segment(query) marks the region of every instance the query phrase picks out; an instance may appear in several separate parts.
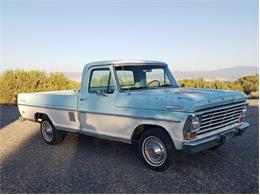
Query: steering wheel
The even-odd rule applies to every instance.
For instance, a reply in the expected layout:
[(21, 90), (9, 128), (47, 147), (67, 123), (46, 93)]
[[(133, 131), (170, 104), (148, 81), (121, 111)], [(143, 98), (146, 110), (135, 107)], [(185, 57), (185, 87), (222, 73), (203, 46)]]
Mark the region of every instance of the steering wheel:
[(152, 83), (157, 82), (158, 86), (160, 86), (160, 81), (158, 80), (154, 80), (150, 81), (147, 85), (148, 88)]

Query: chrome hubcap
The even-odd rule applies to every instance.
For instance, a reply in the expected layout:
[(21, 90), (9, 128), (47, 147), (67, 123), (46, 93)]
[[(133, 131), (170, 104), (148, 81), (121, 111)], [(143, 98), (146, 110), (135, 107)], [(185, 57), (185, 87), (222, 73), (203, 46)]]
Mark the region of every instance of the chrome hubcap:
[(153, 136), (148, 136), (144, 141), (142, 145), (142, 149), (143, 155), (145, 159), (150, 165), (155, 166), (159, 166), (163, 164), (165, 162), (166, 158), (166, 149), (162, 141), (158, 138)]
[(53, 129), (51, 125), (48, 121), (43, 121), (42, 123), (42, 127), (41, 131), (42, 129), (42, 134), (45, 140), (49, 142), (52, 141), (53, 137)]

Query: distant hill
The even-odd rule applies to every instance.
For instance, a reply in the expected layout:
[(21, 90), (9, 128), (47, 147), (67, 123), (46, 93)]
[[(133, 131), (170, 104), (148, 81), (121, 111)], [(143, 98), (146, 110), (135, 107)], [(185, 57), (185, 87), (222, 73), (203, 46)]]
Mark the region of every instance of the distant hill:
[[(250, 66), (239, 66), (235, 67), (223, 69), (221, 69), (210, 71), (173, 71), (174, 76), (177, 80), (182, 79), (188, 79), (202, 77), (206, 80), (214, 80), (229, 81), (233, 81), (245, 76), (254, 75), (258, 73), (258, 67)], [(81, 78), (81, 72), (65, 72), (63, 73), (71, 79), (80, 82)]]
[(81, 81), (82, 72), (64, 72), (65, 75), (72, 80), (79, 82)]
[(175, 77), (177, 80), (182, 79), (188, 79), (202, 77), (206, 80), (214, 80), (229, 81), (233, 81), (245, 76), (253, 75), (258, 74), (259, 70), (258, 71), (258, 67), (250, 66), (239, 66), (235, 67), (229, 68), (215, 70), (211, 71), (173, 71), (173, 73)]
[[(206, 80), (210, 80), (209, 81), (213, 80), (230, 81), (234, 81), (240, 78), (245, 76), (254, 75), (259, 73), (259, 71), (258, 67), (252, 66), (238, 66), (234, 67), (222, 69), (220, 69), (209, 71), (172, 71), (174, 75), (177, 80), (182, 79), (188, 79), (202, 77)], [(80, 82), (82, 73), (80, 72), (64, 72), (65, 75), (71, 79)], [(0, 73), (1, 77), (2, 73)]]

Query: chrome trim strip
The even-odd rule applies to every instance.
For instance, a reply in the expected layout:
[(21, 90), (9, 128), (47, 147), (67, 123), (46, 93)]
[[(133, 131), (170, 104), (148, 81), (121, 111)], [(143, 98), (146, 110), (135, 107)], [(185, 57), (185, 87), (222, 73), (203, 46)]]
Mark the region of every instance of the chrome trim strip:
[(183, 145), (196, 146), (201, 144), (206, 143), (213, 140), (218, 138), (218, 136), (224, 134), (228, 132), (235, 131), (238, 129), (242, 129), (242, 130), (247, 128), (248, 126), (249, 128), (249, 124), (248, 122), (244, 122), (239, 125), (226, 130), (225, 131), (219, 132), (213, 135), (211, 135), (207, 137), (202, 138), (195, 140), (197, 139), (193, 140), (185, 140), (183, 141)]
[(182, 121), (175, 120), (161, 119), (150, 117), (130, 116), (132, 115), (119, 114), (105, 113), (89, 111), (78, 110), (62, 108), (56, 107), (44, 106), (40, 106), (25, 104), (17, 104), (19, 105), (28, 106), (44, 108), (53, 109), (63, 110), (67, 111), (71, 111), (87, 113), (103, 115), (116, 116), (126, 117), (139, 119), (154, 120), (164, 121), (171, 122), (179, 123)]
[(164, 121), (171, 122), (180, 123), (181, 121), (166, 119), (162, 119), (151, 117), (146, 117), (136, 116), (121, 114), (104, 113), (99, 112), (89, 111), (79, 110), (79, 112), (86, 113), (101, 115), (117, 116), (121, 117), (125, 117), (139, 119), (154, 120)]
[[(171, 112), (175, 112), (188, 113), (181, 110), (170, 110), (165, 108), (165, 109), (148, 108), (145, 108), (146, 111), (147, 110), (156, 111)], [(115, 105), (115, 107), (121, 108), (125, 108), (134, 109), (143, 110), (144, 108), (132, 107), (127, 106), (123, 106)], [(133, 90), (128, 92), (126, 91), (122, 93), (125, 93), (126, 92), (131, 94), (131, 92), (135, 92), (137, 91)]]
[(237, 128), (242, 129), (244, 129), (248, 127), (249, 127), (250, 124), (248, 122), (244, 122)]
[(204, 132), (212, 131), (214, 129), (218, 129), (228, 126), (232, 124), (235, 124), (236, 123), (235, 119), (234, 121), (229, 122), (225, 124), (223, 124), (216, 126), (203, 130), (198, 131), (197, 134), (206, 133)]
[[(201, 125), (203, 123), (207, 123), (211, 120), (213, 120), (211, 119), (217, 120), (224, 117), (222, 116), (224, 115), (217, 115), (213, 114), (212, 116), (205, 118), (202, 117), (201, 121)], [(242, 110), (241, 108), (241, 110), (233, 111), (225, 114), (227, 117), (231, 115), (233, 116), (238, 115), (240, 115)]]
[[(197, 140), (192, 141), (188, 140), (184, 140), (183, 143), (183, 145), (195, 146), (198, 145), (211, 141), (217, 139), (218, 135), (213, 135), (211, 136)], [(226, 130), (229, 131), (231, 130)]]
[(205, 121), (202, 121), (200, 124), (202, 125), (199, 127), (204, 127), (209, 124), (213, 124), (222, 120), (223, 122), (227, 120), (232, 118), (236, 118), (237, 116), (237, 120), (239, 118), (240, 114), (241, 113), (236, 113), (238, 114), (233, 114), (230, 116), (226, 116), (225, 119), (222, 115), (222, 117), (214, 118), (214, 121), (213, 118), (209, 120)]
[(201, 123), (200, 129), (205, 128), (209, 126), (218, 125), (216, 124), (222, 123), (223, 123), (223, 124), (232, 120), (237, 121), (240, 114), (236, 114), (238, 115), (229, 116), (224, 118), (223, 117), (216, 120), (215, 119), (211, 121), (213, 122)]
[(238, 118), (236, 118), (232, 117), (234, 118), (230, 118), (228, 119), (223, 121), (219, 121), (212, 123), (211, 123), (207, 125), (205, 125), (200, 128), (202, 130), (199, 132), (203, 132), (204, 129), (206, 130), (210, 130), (210, 127), (209, 129), (205, 129), (206, 128), (212, 126), (212, 128), (215, 128), (216, 127), (217, 129), (219, 124), (228, 126), (231, 122), (232, 125), (232, 121), (234, 123), (238, 122)]
[(210, 108), (207, 110), (199, 112), (195, 112), (194, 114), (196, 114), (196, 115), (205, 113), (215, 111), (224, 109), (229, 108), (230, 108), (241, 105), (245, 105), (248, 103), (244, 102), (243, 103), (237, 104), (235, 103), (231, 105), (227, 106), (220, 106), (219, 108), (211, 109)]
[(239, 122), (239, 117), (241, 112), (244, 105), (246, 105), (246, 102), (237, 102), (239, 103), (234, 103), (217, 107), (217, 108), (205, 110), (201, 112), (201, 124), (199, 132), (198, 130), (198, 135), (201, 134), (213, 131), (224, 127), (228, 127), (228, 126)]
[(214, 112), (214, 111), (211, 113), (207, 113), (207, 112), (211, 112), (212, 111), (208, 111), (204, 112), (208, 114), (203, 115), (202, 117), (203, 119), (207, 117), (209, 117), (213, 115), (218, 115), (222, 113), (228, 112), (231, 113), (229, 112), (234, 112), (241, 111), (243, 107), (244, 106), (240, 106), (238, 107), (234, 106), (234, 109), (233, 107), (229, 109), (225, 110), (226, 109), (220, 109), (220, 111)]
[(68, 108), (64, 107), (59, 107), (52, 105), (39, 105), (25, 104), (16, 104), (19, 106), (20, 105), (24, 106), (37, 107), (43, 108), (54, 109), (52, 108), (60, 110), (72, 111), (76, 111), (78, 110), (74, 109), (67, 107)]

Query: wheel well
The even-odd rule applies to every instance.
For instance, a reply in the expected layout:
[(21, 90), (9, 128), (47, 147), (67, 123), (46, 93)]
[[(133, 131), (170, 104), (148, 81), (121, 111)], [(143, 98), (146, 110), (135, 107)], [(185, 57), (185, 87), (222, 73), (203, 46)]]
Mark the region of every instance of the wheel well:
[(142, 132), (143, 134), (146, 130), (147, 131), (152, 128), (159, 128), (166, 132), (168, 135), (174, 147), (174, 144), (173, 143), (170, 135), (166, 129), (158, 125), (143, 124), (138, 126), (137, 126), (134, 131), (132, 137), (132, 143), (137, 144), (140, 138), (141, 138)]
[(47, 114), (43, 113), (35, 113), (34, 118), (36, 122), (41, 122), (41, 121), (44, 115), (45, 116), (49, 118)]

